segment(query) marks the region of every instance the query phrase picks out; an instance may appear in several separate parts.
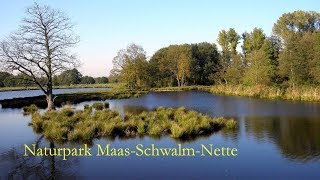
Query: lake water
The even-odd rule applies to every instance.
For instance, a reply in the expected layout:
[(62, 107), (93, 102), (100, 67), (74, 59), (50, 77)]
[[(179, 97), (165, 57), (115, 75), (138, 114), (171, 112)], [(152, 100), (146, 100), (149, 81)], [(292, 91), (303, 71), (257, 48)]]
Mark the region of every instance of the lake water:
[[(26, 97), (30, 97), (44, 95), (42, 91), (40, 90), (21, 90), (17, 91), (6, 91), (0, 92), (0, 100), (17, 98)], [(107, 90), (112, 88), (72, 88), (70, 89), (55, 89), (53, 90), (53, 94), (61, 94), (68, 93), (83, 92), (90, 91), (103, 90)]]
[[(185, 92), (174, 92), (150, 93), (142, 97), (118, 100), (109, 100), (111, 109), (115, 109), (121, 112), (149, 110), (159, 106), (168, 107), (175, 107), (184, 106), (212, 116), (222, 116), (235, 118), (238, 122), (238, 129), (234, 131), (223, 130), (206, 137), (200, 137), (194, 140), (186, 142), (180, 142), (168, 137), (157, 139), (148, 137), (127, 139), (99, 139), (94, 141), (92, 152), (97, 152), (97, 144), (134, 149), (137, 144), (148, 146), (154, 144), (158, 147), (176, 147), (180, 144), (185, 147), (192, 147), (198, 150), (201, 144), (207, 145), (212, 143), (214, 147), (232, 147), (238, 149), (238, 157), (203, 157), (199, 156), (191, 157), (138, 157), (133, 155), (126, 157), (69, 157), (67, 161), (62, 161), (60, 157), (51, 158), (23, 157), (23, 144), (31, 144), (39, 141), (42, 148), (51, 144), (44, 139), (39, 140), (40, 135), (35, 134), (28, 124), (31, 116), (23, 116), (20, 109), (0, 109), (0, 172), (2, 177), (28, 177), (32, 179), (39, 176), (46, 177), (64, 177), (69, 176), (89, 179), (93, 176), (100, 179), (103, 175), (113, 179), (120, 179), (129, 178), (133, 179), (166, 178), (178, 178), (197, 179), (201, 178), (210, 179), (214, 177), (232, 179), (250, 179), (254, 178), (263, 179), (279, 178), (284, 179), (320, 179), (320, 103), (314, 103), (270, 100), (255, 99), (240, 97), (230, 97), (210, 94), (206, 92), (194, 91)], [(80, 147), (82, 144), (60, 144), (54, 143), (54, 147)], [(79, 104), (75, 108), (83, 108), (83, 104), (92, 104), (92, 101)]]

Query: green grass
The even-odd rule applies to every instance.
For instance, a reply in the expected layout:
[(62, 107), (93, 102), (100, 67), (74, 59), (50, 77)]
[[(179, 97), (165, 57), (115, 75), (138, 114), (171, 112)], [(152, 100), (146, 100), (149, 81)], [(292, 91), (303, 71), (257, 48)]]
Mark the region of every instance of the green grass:
[(134, 114), (126, 113), (122, 118), (117, 111), (103, 108), (103, 109), (98, 108), (94, 111), (88, 111), (89, 108), (87, 104), (83, 110), (74, 110), (70, 108), (64, 108), (59, 111), (50, 111), (43, 114), (37, 113), (37, 112), (32, 115), (32, 121), (31, 123), (35, 132), (43, 134), (50, 140), (59, 141), (67, 141), (84, 142), (91, 141), (96, 138), (105, 137), (132, 137), (148, 135), (148, 136), (157, 137), (168, 135), (176, 139), (190, 139), (198, 136), (210, 134), (224, 127), (235, 126), (236, 122), (231, 119), (209, 117), (195, 111), (189, 110), (183, 107), (179, 108), (163, 108), (161, 107), (149, 112), (144, 111), (138, 114)]
[(286, 100), (305, 101), (320, 101), (320, 87), (314, 87), (308, 86), (302, 87), (288, 88), (284, 88), (258, 85), (254, 86), (232, 85), (215, 85), (217, 86), (212, 86), (209, 91), (210, 92), (216, 94), (231, 95), (240, 96), (253, 97), (269, 99), (282, 99)]
[(174, 91), (182, 91), (195, 90), (206, 91), (215, 94), (219, 94), (231, 96), (240, 96), (260, 98), (269, 99), (282, 99), (286, 100), (305, 101), (320, 101), (320, 86), (304, 86), (292, 88), (283, 88), (271, 86), (257, 85), (253, 86), (235, 85), (215, 85), (213, 86), (191, 86), (175, 87), (171, 87), (153, 88), (149, 91), (159, 92)]
[(22, 108), (23, 110), (24, 115), (28, 115), (34, 113), (38, 111), (38, 107), (34, 104), (29, 105), (31, 106), (25, 106)]

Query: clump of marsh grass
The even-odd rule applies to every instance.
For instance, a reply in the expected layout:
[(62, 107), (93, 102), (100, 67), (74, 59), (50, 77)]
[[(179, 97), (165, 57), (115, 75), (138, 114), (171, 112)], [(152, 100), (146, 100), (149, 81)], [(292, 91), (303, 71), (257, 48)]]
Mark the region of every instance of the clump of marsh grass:
[(111, 106), (110, 105), (109, 102), (105, 102), (104, 104), (104, 108), (107, 109)]
[(233, 130), (237, 128), (237, 122), (234, 120), (232, 119), (228, 121), (225, 123), (226, 128), (230, 130)]
[[(186, 138), (193, 138), (202, 135), (206, 135), (225, 127), (229, 129), (236, 127), (236, 121), (223, 118), (216, 118), (201, 114), (195, 111), (189, 110), (183, 107), (179, 108), (165, 108), (161, 107), (149, 112), (144, 111), (137, 114), (126, 113), (123, 117), (116, 111), (105, 108), (106, 106), (102, 103), (96, 103), (91, 106), (87, 105), (86, 104), (83, 110), (75, 110), (71, 108), (65, 108), (59, 111), (51, 111), (41, 114), (37, 112), (32, 115), (32, 121), (31, 123), (35, 132), (44, 134), (49, 140), (66, 141), (91, 141), (95, 138), (106, 137), (132, 137), (148, 135), (154, 137), (159, 137), (163, 135), (169, 135), (173, 138), (181, 139)], [(92, 111), (92, 107), (97, 110)]]
[(104, 107), (103, 103), (102, 103), (97, 102), (93, 103), (92, 107), (96, 110), (103, 110), (104, 108)]
[(38, 111), (38, 107), (34, 104), (29, 105), (31, 106), (25, 106), (21, 109), (23, 109), (23, 114), (25, 115), (29, 115)]

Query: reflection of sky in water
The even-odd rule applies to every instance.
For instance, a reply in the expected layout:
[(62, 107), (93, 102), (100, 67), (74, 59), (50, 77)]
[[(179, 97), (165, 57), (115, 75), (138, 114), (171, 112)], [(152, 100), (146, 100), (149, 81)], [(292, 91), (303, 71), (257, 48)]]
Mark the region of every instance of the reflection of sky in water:
[[(30, 97), (35, 96), (44, 95), (42, 91), (40, 90), (26, 90), (28, 91), (23, 90), (21, 91), (6, 91), (0, 92), (0, 100), (7, 99), (17, 98), (24, 97)], [(53, 90), (53, 94), (71, 93), (78, 92), (94, 91), (99, 90), (107, 90), (111, 88), (73, 88), (71, 89), (55, 89)]]
[[(134, 156), (126, 157), (100, 157), (76, 158), (78, 162), (65, 167), (64, 171), (74, 173), (80, 176), (104, 176), (126, 178), (142, 176), (146, 178), (160, 177), (182, 177), (189, 178), (210, 177), (231, 178), (257, 176), (261, 177), (284, 176), (290, 178), (299, 178), (304, 177), (315, 178), (319, 175), (320, 133), (320, 103), (302, 103), (296, 102), (253, 99), (238, 97), (229, 97), (213, 95), (208, 93), (191, 91), (193, 92), (175, 92), (153, 93), (137, 98), (114, 100), (109, 100), (111, 109), (122, 111), (139, 112), (143, 110), (151, 110), (159, 106), (168, 107), (174, 107), (185, 106), (210, 115), (234, 117), (239, 123), (239, 128), (235, 131), (228, 131), (224, 130), (207, 137), (201, 137), (189, 142), (180, 142), (168, 137), (163, 137), (159, 139), (155, 139), (148, 137), (116, 140), (104, 139), (94, 140), (95, 144), (99, 143), (103, 146), (110, 143), (114, 147), (121, 147), (134, 149), (136, 145), (141, 143), (147, 146), (153, 143), (160, 147), (176, 147), (179, 142), (188, 147), (199, 148), (201, 144), (212, 144), (218, 147), (235, 147), (239, 149), (238, 156), (234, 158), (200, 157), (138, 157)], [(25, 143), (31, 144), (40, 137), (32, 132), (32, 128), (27, 126), (31, 116), (22, 116), (21, 110), (0, 109), (0, 153), (4, 154), (13, 147), (19, 148)], [(1, 175), (5, 175), (8, 168), (1, 162), (0, 168)], [(84, 104), (90, 104), (94, 102), (84, 102), (75, 107), (82, 110)], [(98, 150), (94, 144), (92, 152)], [(44, 139), (42, 145), (49, 144)], [(57, 167), (63, 167), (61, 163), (57, 163)], [(59, 146), (75, 146), (73, 145), (55, 145)]]

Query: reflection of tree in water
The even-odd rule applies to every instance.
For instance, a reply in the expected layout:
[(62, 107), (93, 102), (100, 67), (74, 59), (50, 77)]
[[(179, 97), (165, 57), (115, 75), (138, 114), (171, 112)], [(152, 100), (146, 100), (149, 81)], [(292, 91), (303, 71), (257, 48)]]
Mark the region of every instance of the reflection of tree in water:
[(319, 119), (289, 118), (285, 117), (269, 118), (261, 118), (251, 117), (246, 119), (246, 129), (247, 133), (251, 134), (259, 140), (263, 140), (268, 139), (275, 143), (279, 148), (282, 154), (286, 157), (292, 160), (306, 161), (315, 160), (319, 160), (320, 156), (320, 123)]
[[(60, 158), (52, 156), (45, 157), (45, 156), (41, 157), (33, 156), (24, 157), (22, 152), (14, 148), (13, 148), (5, 152), (0, 155), (0, 163), (3, 168), (4, 165), (7, 170), (8, 168), (7, 174), (1, 174), (2, 176), (6, 176), (10, 179), (59, 179), (65, 177), (72, 178), (76, 177), (76, 169), (72, 167), (78, 164), (78, 160), (72, 156), (68, 160), (64, 161)], [(50, 148), (56, 147), (54, 143), (50, 143)], [(41, 138), (37, 142), (37, 147), (40, 143), (42, 136)], [(24, 150), (24, 146), (20, 148)]]

